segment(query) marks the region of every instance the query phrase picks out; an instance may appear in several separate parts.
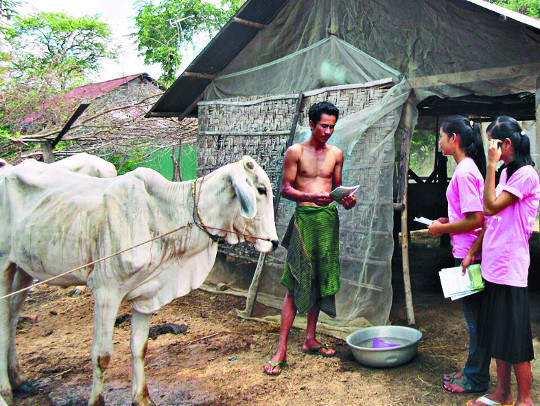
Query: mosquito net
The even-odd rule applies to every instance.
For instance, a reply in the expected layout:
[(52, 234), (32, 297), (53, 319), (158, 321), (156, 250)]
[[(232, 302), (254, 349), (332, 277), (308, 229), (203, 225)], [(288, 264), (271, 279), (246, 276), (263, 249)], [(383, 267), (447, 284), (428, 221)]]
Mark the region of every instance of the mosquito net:
[[(310, 136), (308, 111), (311, 104), (324, 100), (334, 103), (340, 110), (340, 116), (330, 142), (344, 150), (343, 185), (361, 185), (357, 193), (358, 206), (349, 211), (340, 208), (341, 291), (336, 295), (337, 319), (320, 315), (321, 328), (337, 336), (344, 336), (359, 327), (387, 323), (392, 302), (391, 261), (393, 250), (393, 193), (396, 175), (396, 142), (402, 109), (411, 89), (402, 75), (342, 40), (332, 36), (286, 57), (258, 67), (216, 78), (208, 89), (207, 101), (199, 103), (199, 166), (201, 174), (248, 154), (254, 156), (269, 174), (276, 195), (280, 184), (283, 157), (287, 143), (306, 141)], [(210, 282), (226, 282), (237, 292), (246, 292), (250, 279), (239, 275), (244, 272), (250, 277), (253, 273), (253, 267), (245, 269), (230, 260), (238, 257), (256, 261), (259, 255), (248, 246), (232, 248), (222, 247), (230, 259), (219, 264), (210, 276)], [(286, 289), (279, 282), (287, 253), (281, 246), (277, 251), (266, 256), (258, 292), (258, 300), (279, 309)], [(283, 237), (295, 206), (294, 202), (280, 199), (276, 220), (279, 238)], [(303, 94), (295, 134), (289, 135), (295, 119), (300, 88)], [(279, 79), (285, 71), (290, 80), (286, 82)]]

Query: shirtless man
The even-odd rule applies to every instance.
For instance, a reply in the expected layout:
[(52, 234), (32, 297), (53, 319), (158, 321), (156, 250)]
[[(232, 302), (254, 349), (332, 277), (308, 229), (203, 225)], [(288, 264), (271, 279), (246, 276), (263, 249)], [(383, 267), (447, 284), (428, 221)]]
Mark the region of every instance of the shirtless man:
[[(320, 310), (335, 318), (335, 294), (339, 289), (339, 220), (336, 206), (330, 192), (342, 183), (343, 152), (340, 148), (326, 144), (332, 134), (339, 115), (338, 109), (332, 103), (322, 102), (311, 106), (309, 113), (311, 136), (308, 141), (292, 145), (285, 153), (281, 194), (284, 198), (297, 202), (295, 213), (282, 243), (288, 250), (287, 260), (281, 282), (287, 289), (282, 309), (280, 337), (277, 353), (264, 367), (265, 374), (278, 376), (286, 365), (287, 339), (297, 311), (302, 315), (307, 315), (306, 337), (302, 348), (305, 353), (330, 357), (335, 355), (335, 350), (317, 341), (315, 337), (316, 325)], [(337, 202), (347, 209), (352, 209), (356, 204), (356, 197), (348, 196)]]

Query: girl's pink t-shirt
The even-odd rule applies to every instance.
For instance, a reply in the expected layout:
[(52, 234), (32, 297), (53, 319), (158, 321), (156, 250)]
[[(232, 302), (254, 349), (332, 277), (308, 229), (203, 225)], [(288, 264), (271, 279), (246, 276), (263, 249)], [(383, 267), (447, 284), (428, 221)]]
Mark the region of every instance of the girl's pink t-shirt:
[(483, 256), (481, 265), (483, 278), (493, 283), (519, 287), (526, 287), (530, 262), (529, 247), (528, 241), (533, 231), (540, 199), (540, 183), (537, 171), (529, 164), (518, 169), (511, 177), (507, 180), (507, 169), (503, 169), (499, 184), (496, 188), (496, 196), (505, 191), (517, 197), (518, 201), (512, 204), (493, 216), (486, 217), (486, 230), (482, 246)]
[[(449, 222), (455, 222), (465, 217), (468, 212), (483, 212), (483, 202), (484, 180), (473, 159), (467, 157), (457, 165), (451, 180), (447, 188), (446, 195), (448, 202), (448, 210)], [(467, 254), (471, 246), (477, 238), (481, 228), (469, 232), (460, 234), (450, 233), (451, 237), (451, 243), (453, 248), (452, 253), (455, 258), (464, 258)], [(481, 253), (476, 255), (476, 259), (481, 259)]]

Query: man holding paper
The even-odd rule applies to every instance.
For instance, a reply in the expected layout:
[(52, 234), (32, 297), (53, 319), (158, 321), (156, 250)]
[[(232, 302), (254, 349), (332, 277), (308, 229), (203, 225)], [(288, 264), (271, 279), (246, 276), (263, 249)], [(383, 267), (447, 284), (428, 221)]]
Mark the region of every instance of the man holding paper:
[[(306, 336), (302, 348), (305, 353), (330, 357), (335, 355), (335, 350), (315, 340), (315, 331), (320, 309), (332, 317), (336, 317), (335, 296), (340, 286), (339, 273), (339, 221), (337, 209), (331, 192), (342, 184), (343, 151), (337, 147), (326, 143), (332, 135), (340, 111), (331, 103), (323, 102), (312, 105), (309, 111), (309, 122), (312, 134), (308, 141), (292, 145), (285, 153), (281, 196), (298, 203), (282, 243), (288, 250), (287, 260), (281, 282), (287, 289), (282, 309), (280, 339), (276, 355), (265, 365), (264, 372), (269, 375), (279, 375), (286, 365), (287, 339), (297, 311), (302, 315), (307, 315), (307, 325)], [(336, 200), (346, 209), (352, 209), (356, 204), (356, 198), (351, 194)]]

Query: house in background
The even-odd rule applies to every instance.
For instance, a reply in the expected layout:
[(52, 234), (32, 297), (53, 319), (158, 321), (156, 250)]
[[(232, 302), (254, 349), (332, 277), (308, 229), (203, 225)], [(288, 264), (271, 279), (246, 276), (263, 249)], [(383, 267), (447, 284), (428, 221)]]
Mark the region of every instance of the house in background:
[[(151, 106), (162, 94), (164, 89), (145, 72), (107, 81), (85, 85), (67, 91), (61, 98), (44, 105), (42, 110), (24, 120), (23, 124), (26, 128), (25, 142), (31, 142), (33, 134), (46, 128), (57, 127), (46, 139), (33, 140), (41, 143), (45, 160), (50, 161), (63, 158), (78, 152), (85, 152), (98, 155), (113, 162), (122, 173), (122, 168), (130, 170), (137, 166), (145, 166), (157, 170), (167, 178), (172, 179), (175, 170), (172, 157), (174, 145), (175, 160), (181, 162), (182, 167), (180, 172), (185, 180), (195, 177), (196, 150), (194, 144), (197, 119), (187, 119), (182, 122), (171, 119), (149, 119), (145, 117)], [(49, 114), (53, 105), (60, 114)], [(64, 142), (61, 149), (57, 148), (60, 140)]]

